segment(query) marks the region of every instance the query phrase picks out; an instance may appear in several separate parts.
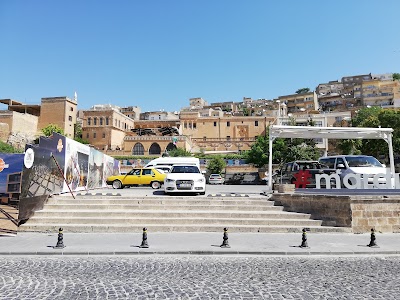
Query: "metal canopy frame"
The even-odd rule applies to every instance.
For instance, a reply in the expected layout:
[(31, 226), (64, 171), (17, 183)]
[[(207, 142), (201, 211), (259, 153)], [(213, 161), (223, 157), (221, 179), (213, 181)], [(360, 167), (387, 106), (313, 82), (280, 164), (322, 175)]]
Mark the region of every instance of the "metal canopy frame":
[(277, 138), (300, 138), (309, 139), (313, 138), (332, 139), (382, 139), (388, 143), (389, 151), (390, 170), (392, 175), (395, 173), (392, 140), (393, 128), (373, 128), (351, 127), (326, 127), (304, 126), (293, 126), (273, 125), (269, 127), (269, 176), (268, 185), (270, 190), (272, 190), (272, 147), (273, 141)]

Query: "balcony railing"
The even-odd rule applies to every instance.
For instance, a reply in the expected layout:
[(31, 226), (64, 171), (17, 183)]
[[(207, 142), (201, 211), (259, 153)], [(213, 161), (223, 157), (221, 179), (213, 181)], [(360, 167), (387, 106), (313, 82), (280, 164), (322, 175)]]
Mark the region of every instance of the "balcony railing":
[(230, 139), (224, 138), (205, 138), (207, 139), (201, 138), (193, 138), (191, 139), (192, 141), (197, 143), (200, 142), (210, 142), (208, 143), (217, 142), (236, 142), (247, 141), (251, 142), (256, 141), (256, 138), (254, 137), (248, 137), (246, 138), (228, 138)]
[(141, 141), (151, 140), (152, 141), (163, 141), (172, 140), (172, 138), (177, 138), (179, 142), (180, 141), (184, 141), (189, 138), (185, 137), (187, 136), (157, 136), (151, 135), (153, 136), (125, 136), (124, 140)]

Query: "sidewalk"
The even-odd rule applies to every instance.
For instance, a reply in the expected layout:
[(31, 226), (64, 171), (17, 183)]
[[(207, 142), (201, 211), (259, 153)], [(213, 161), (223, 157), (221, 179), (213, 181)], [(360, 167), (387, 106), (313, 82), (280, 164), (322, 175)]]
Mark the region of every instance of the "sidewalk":
[(148, 248), (139, 248), (142, 242), (142, 233), (63, 233), (63, 241), (65, 248), (61, 249), (53, 249), (58, 240), (58, 233), (28, 233), (22, 232), (14, 236), (5, 236), (0, 234), (0, 255), (133, 255), (150, 254), (213, 255), (300, 255), (366, 255), (370, 254), (389, 255), (400, 254), (400, 234), (386, 233), (376, 233), (376, 243), (379, 247), (367, 247), (371, 239), (371, 234), (331, 233), (307, 233), (307, 243), (309, 248), (298, 247), (302, 244), (302, 233), (272, 233), (268, 234), (256, 233), (228, 233), (229, 248), (220, 248), (223, 241), (223, 233), (147, 233)]

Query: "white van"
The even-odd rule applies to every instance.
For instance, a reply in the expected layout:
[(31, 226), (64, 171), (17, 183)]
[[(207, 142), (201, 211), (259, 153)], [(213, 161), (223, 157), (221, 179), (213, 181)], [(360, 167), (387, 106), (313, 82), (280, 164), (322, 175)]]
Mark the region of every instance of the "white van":
[(158, 168), (164, 170), (173, 166), (174, 165), (194, 165), (198, 167), (200, 170), (200, 161), (198, 158), (192, 157), (160, 157), (151, 161), (145, 165), (145, 168)]
[[(339, 174), (341, 178), (349, 174), (371, 175), (368, 180), (369, 185), (373, 183), (372, 175), (381, 174), (387, 174), (387, 170), (385, 165), (380, 163), (376, 158), (372, 156), (362, 155), (338, 155), (334, 156), (321, 157), (319, 161), (321, 165), (326, 168), (340, 170)], [(382, 184), (386, 183), (386, 178), (379, 178), (379, 183)]]

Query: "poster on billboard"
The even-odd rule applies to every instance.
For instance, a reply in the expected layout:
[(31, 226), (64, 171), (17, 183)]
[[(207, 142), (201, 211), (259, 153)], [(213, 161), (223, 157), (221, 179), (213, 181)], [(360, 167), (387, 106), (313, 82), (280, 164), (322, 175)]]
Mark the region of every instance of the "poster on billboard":
[(65, 179), (63, 190), (63, 192), (68, 192), (69, 190), (76, 191), (85, 190), (87, 186), (88, 182), (89, 159), (90, 153), (90, 147), (68, 138), (66, 138), (65, 163), (64, 175)]
[(92, 189), (102, 187), (103, 177), (103, 170), (104, 166), (103, 161), (103, 153), (93, 148), (90, 148), (89, 163), (89, 171), (87, 188)]
[[(16, 177), (12, 175), (15, 174), (21, 173), (23, 168), (24, 154), (23, 154), (0, 153), (0, 194), (1, 194), (7, 193), (7, 189), (9, 182), (9, 177)], [(16, 182), (15, 179), (14, 182)]]

